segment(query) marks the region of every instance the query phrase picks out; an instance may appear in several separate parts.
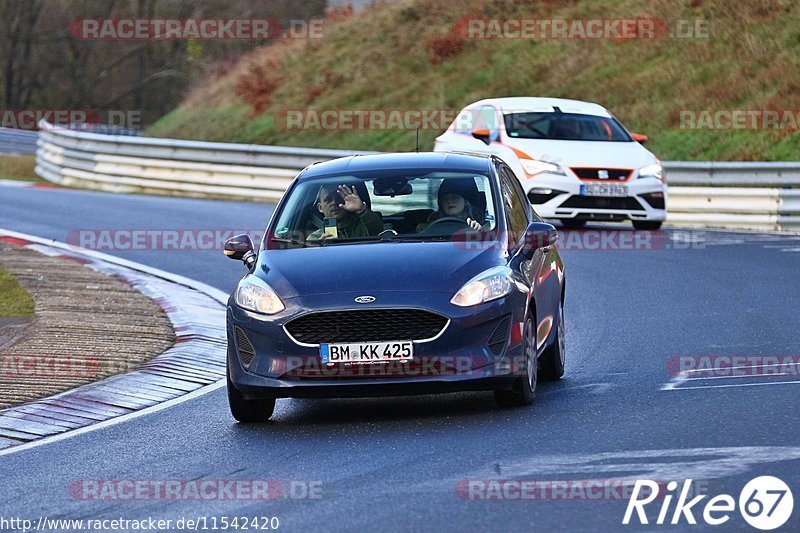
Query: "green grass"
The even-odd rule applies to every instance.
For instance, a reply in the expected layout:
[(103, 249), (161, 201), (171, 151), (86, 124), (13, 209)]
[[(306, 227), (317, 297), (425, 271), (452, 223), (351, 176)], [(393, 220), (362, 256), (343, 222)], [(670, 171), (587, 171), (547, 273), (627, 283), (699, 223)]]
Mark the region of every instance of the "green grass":
[[(274, 118), (284, 109), (458, 109), (481, 98), (503, 96), (552, 96), (594, 101), (605, 105), (633, 131), (649, 135), (649, 148), (667, 160), (797, 160), (800, 156), (800, 131), (680, 130), (679, 110), (800, 110), (800, 3), (789, 0), (758, 0), (733, 6), (726, 0), (554, 0), (526, 3), (503, 0), (467, 0), (458, 4), (445, 0), (400, 0), (326, 27), (324, 38), (281, 43), (253, 51), (225, 76), (209, 80), (197, 88), (182, 105), (149, 128), (148, 135), (219, 141), (373, 150), (408, 150), (414, 147), (414, 131), (286, 131), (276, 127)], [(428, 56), (428, 38), (450, 34), (455, 22), (468, 15), (478, 18), (607, 19), (649, 16), (670, 21), (703, 19), (712, 23), (709, 39), (658, 39), (623, 41), (531, 40), (468, 40), (459, 54), (432, 65)], [(264, 110), (257, 114), (235, 90), (238, 79), (253, 75), (253, 66), (273, 60), (280, 66), (267, 69), (267, 79), (278, 82)], [(440, 131), (421, 130), (421, 146), (430, 148)]]
[(34, 172), (35, 164), (35, 155), (0, 155), (0, 179), (9, 179), (42, 183), (50, 183), (41, 178)]
[(0, 266), (0, 317), (33, 317), (35, 305), (33, 299), (26, 289), (12, 276)]

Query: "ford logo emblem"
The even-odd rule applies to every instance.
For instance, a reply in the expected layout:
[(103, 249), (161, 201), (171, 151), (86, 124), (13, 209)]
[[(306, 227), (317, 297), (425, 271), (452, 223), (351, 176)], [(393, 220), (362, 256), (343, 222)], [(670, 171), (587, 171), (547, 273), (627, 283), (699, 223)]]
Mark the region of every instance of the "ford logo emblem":
[(374, 302), (377, 299), (373, 296), (360, 296), (355, 298), (355, 302), (361, 304)]

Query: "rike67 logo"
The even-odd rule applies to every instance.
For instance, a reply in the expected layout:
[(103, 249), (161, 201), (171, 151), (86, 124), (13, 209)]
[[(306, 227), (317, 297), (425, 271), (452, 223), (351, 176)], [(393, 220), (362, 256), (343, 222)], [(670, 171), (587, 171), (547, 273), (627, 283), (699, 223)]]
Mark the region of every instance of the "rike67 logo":
[[(700, 505), (707, 495), (697, 495), (690, 499), (692, 480), (686, 479), (680, 489), (678, 482), (672, 481), (667, 484), (665, 494), (660, 494), (658, 490), (664, 486), (651, 480), (636, 480), (622, 523), (627, 526), (635, 516), (639, 524), (645, 525), (650, 524), (644, 508), (658, 499), (661, 503), (655, 525), (669, 524), (674, 525), (685, 523), (693, 525), (698, 524), (694, 513), (698, 513), (706, 524), (716, 526), (727, 523), (737, 508), (737, 503), (732, 495), (722, 494), (712, 497)], [(748, 482), (741, 491), (738, 499), (738, 512), (749, 525), (760, 530), (774, 530), (784, 525), (792, 515), (793, 507), (793, 495), (788, 485), (778, 478), (770, 476), (760, 476)], [(674, 508), (671, 503), (677, 498)]]

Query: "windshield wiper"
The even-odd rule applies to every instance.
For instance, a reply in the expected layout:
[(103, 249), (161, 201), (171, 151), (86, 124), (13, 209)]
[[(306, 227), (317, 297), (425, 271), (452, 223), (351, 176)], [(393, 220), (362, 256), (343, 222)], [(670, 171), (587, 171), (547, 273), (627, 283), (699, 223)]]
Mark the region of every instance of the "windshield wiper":
[(313, 242), (317, 242), (319, 246), (324, 246), (344, 244), (361, 244), (369, 242), (379, 242), (380, 238), (376, 236), (370, 236), (366, 237), (342, 238), (334, 238), (322, 239)]
[(310, 246), (320, 246), (319, 242), (311, 241), (303, 241), (297, 238), (285, 239), (287, 238), (271, 238), (269, 242), (276, 242), (305, 247)]
[(393, 236), (384, 240), (388, 242), (430, 242), (428, 241), (446, 242), (451, 240), (450, 236), (442, 235), (429, 235), (425, 236)]

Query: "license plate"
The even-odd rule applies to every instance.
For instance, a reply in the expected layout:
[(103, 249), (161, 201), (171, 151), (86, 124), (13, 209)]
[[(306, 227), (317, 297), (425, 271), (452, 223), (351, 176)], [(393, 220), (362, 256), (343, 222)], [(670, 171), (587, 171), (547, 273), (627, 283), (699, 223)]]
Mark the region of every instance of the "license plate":
[(617, 197), (624, 197), (628, 196), (628, 189), (625, 185), (603, 184), (593, 184), (591, 185), (581, 185), (580, 192), (580, 196), (594, 196)]
[(331, 365), (337, 363), (376, 363), (397, 361), (402, 362), (413, 359), (413, 341), (390, 341), (388, 342), (356, 343), (346, 344), (320, 344), (320, 354), (322, 362)]

